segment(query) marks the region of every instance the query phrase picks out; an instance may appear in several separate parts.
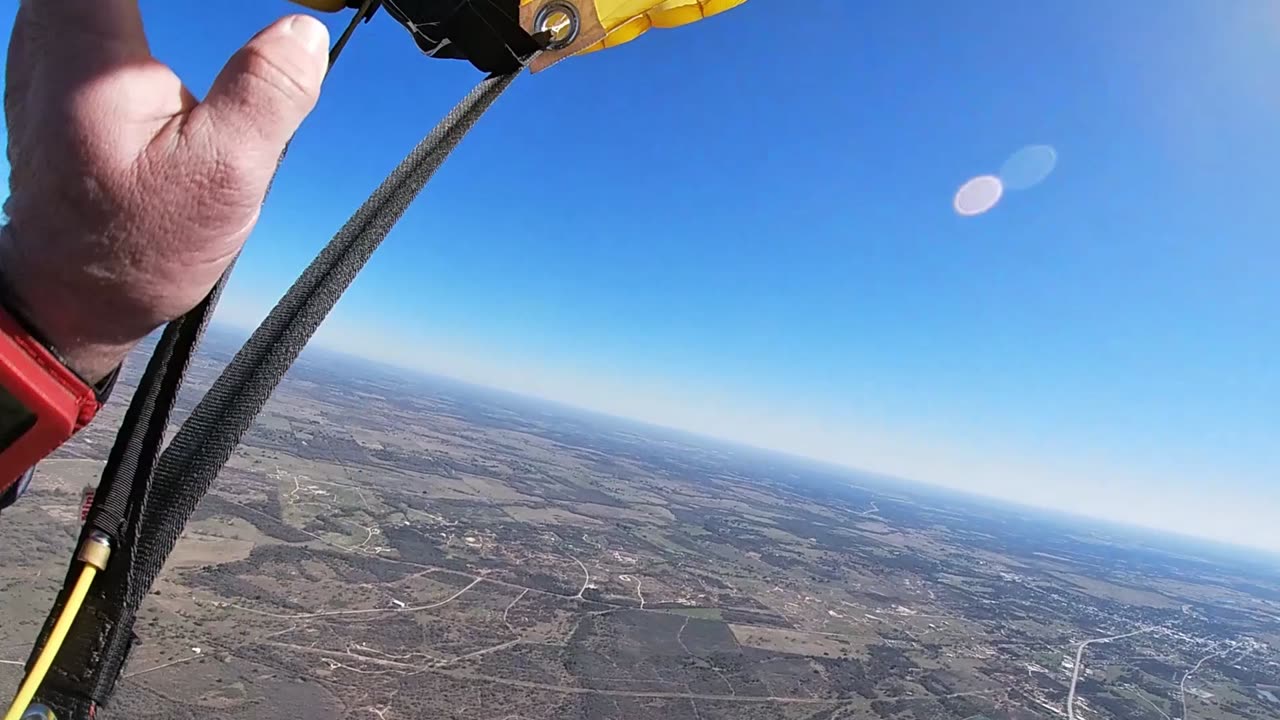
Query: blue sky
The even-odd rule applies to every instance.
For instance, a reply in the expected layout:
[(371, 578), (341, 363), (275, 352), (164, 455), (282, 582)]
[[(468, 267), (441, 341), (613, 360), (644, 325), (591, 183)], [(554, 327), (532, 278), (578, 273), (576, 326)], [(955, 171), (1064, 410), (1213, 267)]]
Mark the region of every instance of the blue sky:
[[(752, 0), (737, 10), (681, 30), (654, 32), (623, 48), (572, 60), (517, 84), (451, 160), (323, 328), (319, 343), (388, 361), (696, 431), (1014, 500), (1280, 550), (1280, 268), (1276, 171), (1280, 160), (1280, 10), (1268, 0), (1033, 3), (979, 1), (967, 3)], [(219, 315), (225, 322), (253, 325), (353, 208), (479, 75), (463, 64), (423, 60), (403, 30), (384, 16), (361, 29), (293, 148)], [(283, 2), (235, 0), (218, 13), (150, 0), (142, 3), (155, 50), (201, 94), (227, 56), (257, 29), (291, 8)], [(1010, 193), (986, 215), (961, 219), (951, 209), (952, 194), (969, 176), (996, 171), (1011, 153), (1032, 142), (1056, 147), (1057, 170), (1037, 188)]]

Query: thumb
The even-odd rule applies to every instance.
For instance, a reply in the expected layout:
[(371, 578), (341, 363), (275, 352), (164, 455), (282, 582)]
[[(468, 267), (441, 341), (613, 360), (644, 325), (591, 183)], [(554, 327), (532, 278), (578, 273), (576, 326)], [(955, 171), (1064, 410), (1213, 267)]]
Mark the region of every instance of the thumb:
[(328, 30), (321, 22), (307, 15), (294, 15), (281, 19), (259, 33), (231, 58), (214, 82), (204, 101), (192, 110), (190, 121), (208, 135), (206, 139), (222, 157), (267, 154), (273, 163), (316, 103), (327, 68)]

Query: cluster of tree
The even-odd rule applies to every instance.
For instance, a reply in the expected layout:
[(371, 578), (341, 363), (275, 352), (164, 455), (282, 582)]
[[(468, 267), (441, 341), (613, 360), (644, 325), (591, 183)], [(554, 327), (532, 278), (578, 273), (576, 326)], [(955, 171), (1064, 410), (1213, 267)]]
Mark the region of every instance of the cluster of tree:
[(298, 611), (307, 610), (287, 596), (274, 591), (267, 590), (240, 577), (223, 566), (216, 565), (203, 568), (189, 574), (186, 580), (193, 586), (206, 588), (222, 597), (241, 598), (276, 608)]
[(381, 463), (396, 468), (417, 472), (428, 475), (437, 475), (445, 477), (454, 477), (453, 464), (443, 457), (414, 450), (407, 450), (397, 446), (385, 445), (380, 448), (366, 448), (362, 450), (368, 459), (366, 463), (375, 465)]
[(197, 511), (203, 518), (223, 516), (242, 519), (249, 523), (269, 537), (289, 543), (301, 543), (314, 539), (300, 530), (284, 523), (279, 518), (278, 503), (270, 501), (244, 503), (245, 508), (232, 503), (211, 493), (204, 498)]
[(1149, 717), (1157, 717), (1156, 712), (1149, 706), (1139, 701), (1127, 698), (1122, 698), (1109, 693), (1103, 688), (1102, 692), (1086, 691), (1078, 687), (1077, 693), (1088, 697), (1090, 705), (1094, 708), (1103, 712), (1107, 716), (1121, 720), (1125, 720)]
[(566, 659), (571, 651), (560, 645), (518, 644), (502, 650), (480, 656), (471, 660), (474, 664), (471, 670), (474, 674), (551, 684), (558, 684), (566, 680), (569, 676), (565, 668)]
[(340, 523), (335, 516), (326, 513), (322, 513), (309, 520), (301, 529), (306, 532), (318, 535), (328, 533), (339, 535), (347, 535), (350, 531), (349, 526)]
[(872, 710), (881, 718), (885, 720), (951, 720), (956, 717), (940, 703), (934, 700), (927, 700), (913, 699), (911, 700), (879, 700), (872, 703)]
[(1276, 716), (1275, 711), (1275, 705), (1263, 707), (1255, 703), (1242, 702), (1238, 700), (1226, 700), (1221, 704), (1225, 710), (1242, 718), (1273, 718)]
[[(427, 534), (411, 526), (393, 525), (383, 528), (383, 535), (391, 546), (395, 548), (402, 559), (417, 563), (435, 566), (458, 571), (467, 571), (467, 563), (451, 556), (445, 547), (445, 541), (437, 536)], [(381, 561), (382, 565), (389, 564)]]
[(838, 658), (823, 657), (815, 660), (822, 665), (833, 692), (839, 697), (849, 697), (855, 694), (867, 699), (875, 699), (880, 696), (875, 686), (879, 680), (891, 677), (882, 666), (866, 663), (859, 659), (846, 657)]
[(788, 629), (792, 629), (793, 625), (783, 616), (765, 612), (754, 612), (736, 609), (723, 609), (720, 616), (727, 623), (733, 624), (754, 625)]
[(868, 647), (868, 659), (866, 660), (867, 674), (873, 682), (877, 682), (900, 677), (910, 670), (920, 667), (898, 648), (882, 644)]

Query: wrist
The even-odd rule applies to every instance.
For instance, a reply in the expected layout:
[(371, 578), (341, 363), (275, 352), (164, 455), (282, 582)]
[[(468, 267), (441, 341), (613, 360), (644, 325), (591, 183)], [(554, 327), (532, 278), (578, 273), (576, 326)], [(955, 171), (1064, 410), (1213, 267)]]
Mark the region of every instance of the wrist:
[(73, 371), (90, 383), (98, 383), (116, 369), (139, 340), (156, 327), (129, 321), (144, 317), (127, 297), (117, 290), (118, 279), (91, 266), (51, 254), (33, 253), (32, 243), (15, 243), (13, 224), (6, 224), (0, 231), (0, 297), (11, 312), (20, 316), (49, 348)]

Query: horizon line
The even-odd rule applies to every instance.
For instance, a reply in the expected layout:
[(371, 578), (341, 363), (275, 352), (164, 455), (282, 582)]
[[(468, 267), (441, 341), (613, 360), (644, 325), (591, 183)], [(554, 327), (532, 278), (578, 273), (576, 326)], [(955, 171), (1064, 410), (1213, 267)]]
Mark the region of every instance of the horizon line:
[[(318, 350), (377, 366), (456, 383), (476, 389), (507, 394), (523, 399), (547, 403), (566, 409), (595, 415), (612, 420), (632, 423), (657, 430), (681, 433), (706, 441), (727, 444), (741, 449), (777, 455), (788, 459), (825, 465), (831, 469), (925, 490), (957, 494), (975, 501), (994, 501), (1018, 508), (1048, 513), (1066, 519), (1112, 527), (1117, 530), (1142, 531), (1177, 539), (1218, 546), (1222, 549), (1263, 555), (1272, 560), (1280, 561), (1280, 548), (1266, 547), (1201, 535), (1188, 534), (1165, 528), (1074, 512), (1042, 504), (964, 488), (867, 469), (834, 459), (810, 455), (778, 447), (771, 447), (602, 409), (585, 406), (558, 398), (545, 396), (504, 385), (483, 383), (420, 367), (413, 367), (388, 360), (364, 356), (352, 351), (316, 341), (306, 343), (301, 353)], [(255, 329), (214, 317), (208, 327), (233, 331), (247, 338)]]

